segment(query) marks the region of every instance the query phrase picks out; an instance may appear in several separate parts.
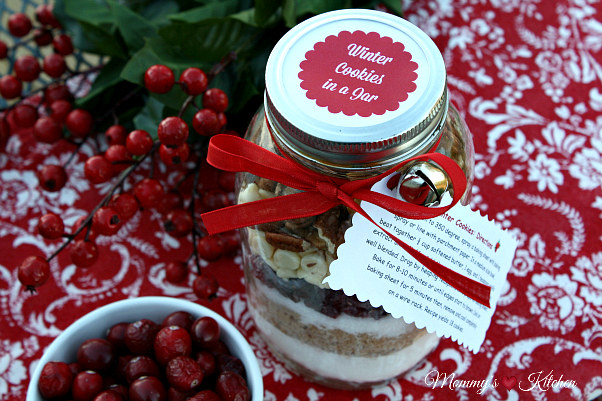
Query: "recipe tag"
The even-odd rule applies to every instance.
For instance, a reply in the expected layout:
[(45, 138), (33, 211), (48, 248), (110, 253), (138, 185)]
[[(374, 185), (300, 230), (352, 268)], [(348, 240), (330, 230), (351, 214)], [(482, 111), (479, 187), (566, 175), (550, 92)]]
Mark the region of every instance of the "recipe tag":
[[(337, 250), (337, 259), (331, 263), (329, 276), (324, 279), (333, 290), (341, 289), (349, 296), (355, 294), (361, 302), (368, 300), (375, 308), (381, 306), (395, 318), (402, 318), (408, 323), (414, 322), (419, 329), (425, 327), (430, 332), (436, 331), (440, 337), (448, 337), (476, 353), (483, 342), (517, 247), (517, 242), (507, 231), (500, 228), (494, 222), (465, 206), (458, 204), (441, 216), (426, 220), (413, 220), (402, 218), (368, 202), (362, 202), (361, 206), (374, 221), (408, 245), (441, 264), (459, 273), (491, 287), (490, 308), (485, 307), (456, 290), (418, 262), (399, 246), (384, 232), (358, 213), (353, 216), (352, 225), (345, 233), (345, 241)], [(391, 191), (386, 187), (387, 178), (374, 185), (371, 190), (391, 196)]]

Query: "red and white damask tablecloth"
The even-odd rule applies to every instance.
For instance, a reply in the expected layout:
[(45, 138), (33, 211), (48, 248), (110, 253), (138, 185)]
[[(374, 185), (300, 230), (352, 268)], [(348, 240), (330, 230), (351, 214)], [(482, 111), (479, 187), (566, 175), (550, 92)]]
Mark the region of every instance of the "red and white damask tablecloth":
[[(434, 400), (591, 400), (602, 390), (602, 0), (417, 0), (404, 3), (408, 19), (426, 31), (440, 47), (447, 66), (451, 99), (464, 116), (474, 136), (476, 152), (476, 176), (472, 206), (494, 218), (518, 238), (519, 247), (485, 341), (477, 355), (445, 338), (431, 355), (404, 378), (377, 389), (355, 392), (338, 392), (305, 381), (291, 373), (271, 355), (256, 333), (246, 306), (240, 255), (203, 265), (220, 279), (219, 298), (203, 303), (230, 319), (245, 334), (256, 353), (265, 379), (265, 401), (369, 400), (390, 401)], [(37, 235), (37, 218), (48, 210), (62, 215), (68, 226), (92, 208), (108, 189), (108, 185), (93, 186), (83, 177), (83, 163), (91, 150), (84, 146), (78, 161), (68, 166), (69, 182), (58, 194), (40, 190), (35, 174), (40, 165), (67, 160), (73, 147), (64, 143), (53, 145), (36, 144), (29, 131), (10, 138), (6, 151), (0, 157), (0, 400), (24, 400), (30, 376), (45, 348), (68, 324), (99, 306), (121, 299), (152, 295), (173, 296), (197, 301), (188, 285), (173, 285), (165, 281), (163, 267), (168, 261), (187, 258), (191, 250), (190, 239), (175, 239), (162, 230), (160, 214), (149, 210), (137, 214), (114, 237), (99, 237), (100, 261), (91, 269), (75, 269), (66, 253), (51, 262), (52, 277), (34, 296), (23, 290), (17, 279), (17, 266), (27, 254), (50, 255), (59, 245)], [(461, 381), (489, 381), (483, 389), (463, 386)], [(454, 377), (454, 381), (434, 382), (436, 372)], [(177, 174), (164, 173), (165, 182), (173, 184)], [(504, 385), (514, 378), (518, 381), (509, 391)]]

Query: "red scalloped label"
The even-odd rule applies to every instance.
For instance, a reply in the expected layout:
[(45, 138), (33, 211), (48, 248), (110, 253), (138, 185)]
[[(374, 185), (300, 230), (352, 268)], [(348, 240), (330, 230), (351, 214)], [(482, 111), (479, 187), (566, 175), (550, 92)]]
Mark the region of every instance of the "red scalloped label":
[(415, 82), (418, 76), (415, 71), (418, 67), (418, 63), (411, 61), (412, 56), (402, 43), (393, 41), (390, 37), (382, 36), (375, 32), (366, 33), (361, 31), (343, 31), (336, 35), (329, 36), (322, 42), (318, 42), (305, 55), (305, 60), (300, 63), (301, 71), (298, 76), (302, 81), (300, 85), (306, 92), (307, 98), (315, 100), (318, 106), (325, 107), (333, 114), (341, 112), (348, 116), (358, 115), (364, 117), (369, 117), (374, 114), (381, 115), (388, 111), (395, 111), (400, 107), (400, 103), (408, 99), (408, 95), (417, 89)]

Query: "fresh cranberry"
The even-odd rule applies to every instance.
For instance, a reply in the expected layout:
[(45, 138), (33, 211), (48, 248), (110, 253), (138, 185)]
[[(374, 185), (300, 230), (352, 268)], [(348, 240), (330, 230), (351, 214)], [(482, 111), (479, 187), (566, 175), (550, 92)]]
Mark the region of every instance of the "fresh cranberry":
[(223, 341), (219, 340), (214, 343), (207, 344), (203, 349), (211, 353), (214, 357), (218, 357), (220, 355), (229, 355), (230, 353), (229, 349)]
[(22, 84), (20, 80), (18, 80), (15, 76), (9, 75), (4, 75), (0, 80), (0, 95), (4, 98), (8, 100), (16, 98), (21, 95), (22, 88)]
[(173, 71), (169, 67), (162, 65), (155, 65), (148, 68), (145, 73), (144, 78), (144, 82), (147, 89), (151, 92), (162, 94), (169, 92), (172, 88), (175, 82), (175, 77)]
[(100, 207), (94, 214), (92, 221), (92, 226), (99, 234), (108, 236), (116, 234), (121, 227), (122, 223), (121, 219), (118, 213), (111, 207), (106, 206), (104, 207)]
[(53, 38), (52, 34), (49, 30), (45, 29), (38, 28), (34, 30), (34, 40), (38, 46), (43, 47), (41, 46), (46, 46), (52, 43)]
[(141, 207), (147, 209), (155, 207), (160, 203), (163, 196), (164, 191), (161, 185), (158, 180), (149, 178), (147, 178), (140, 181), (135, 185), (133, 190), (134, 194), (138, 201)]
[(210, 345), (216, 342), (220, 339), (221, 331), (220, 327), (216, 320), (207, 316), (197, 318), (190, 329), (190, 333), (192, 341), (201, 348), (205, 348)]
[(211, 88), (206, 91), (203, 96), (203, 107), (211, 109), (215, 111), (216, 113), (223, 112), (227, 109), (229, 101), (227, 96), (224, 91), (218, 88)]
[(81, 268), (87, 268), (91, 266), (95, 263), (98, 258), (99, 254), (98, 249), (95, 243), (91, 241), (87, 241), (83, 239), (73, 241), (70, 247), (70, 253), (71, 261), (77, 266)]
[(70, 102), (61, 99), (54, 101), (50, 104), (50, 116), (53, 120), (59, 124), (63, 123), (67, 116), (72, 110), (72, 106)]
[(195, 354), (195, 359), (203, 371), (205, 377), (212, 376), (216, 371), (216, 359), (213, 354), (207, 351), (203, 350)]
[(15, 123), (18, 127), (25, 128), (29, 128), (33, 126), (36, 122), (38, 115), (36, 108), (31, 105), (27, 104), (19, 104), (13, 108), (13, 118)]
[(222, 253), (225, 255), (235, 254), (238, 250), (240, 245), (240, 238), (237, 230), (233, 230), (218, 234), (222, 242)]
[(51, 77), (53, 78), (57, 78), (64, 74), (67, 70), (67, 66), (63, 56), (56, 53), (52, 53), (43, 58), (43, 71)]
[(147, 376), (138, 379), (131, 384), (129, 390), (129, 401), (167, 401), (167, 393), (164, 386), (158, 378), (151, 376)]
[(157, 361), (160, 365), (165, 366), (172, 359), (178, 356), (189, 356), (192, 351), (192, 343), (190, 335), (184, 328), (177, 326), (167, 326), (169, 327), (164, 327), (159, 331), (154, 340), (154, 354)]
[(44, 165), (37, 174), (39, 183), (42, 188), (47, 191), (52, 192), (56, 192), (63, 188), (67, 180), (67, 175), (63, 167), (56, 165)]
[(236, 373), (231, 371), (225, 371), (219, 375), (216, 384), (216, 391), (222, 401), (250, 401), (250, 392), (247, 386), (247, 384), (243, 377)]
[(92, 371), (83, 371), (76, 375), (71, 388), (73, 400), (76, 401), (93, 401), (95, 396), (103, 390), (104, 384), (103, 378), (99, 373)]
[(54, 143), (62, 138), (62, 131), (61, 127), (53, 118), (49, 117), (41, 117), (34, 123), (33, 130), (33, 135), (35, 139), (39, 142), (46, 143)]
[(70, 369), (73, 374), (73, 378), (74, 377), (79, 373), (83, 371), (83, 370), (80, 365), (76, 362), (73, 362), (69, 364), (68, 365)]
[(30, 55), (22, 56), (15, 61), (13, 66), (16, 78), (22, 81), (29, 82), (33, 81), (38, 78), (41, 71), (40, 65), (35, 57)]
[(180, 84), (183, 91), (187, 94), (193, 96), (198, 96), (206, 90), (208, 83), (208, 78), (204, 71), (198, 68), (190, 67), (183, 71), (180, 77)]
[(28, 256), (21, 264), (18, 269), (18, 279), (22, 285), (26, 286), (30, 290), (38, 287), (44, 284), (47, 280), (50, 274), (50, 268), (47, 260), (39, 256)]
[(178, 191), (172, 190), (165, 193), (160, 204), (157, 209), (161, 214), (166, 214), (175, 209), (182, 208), (184, 207), (184, 201), (182, 195)]
[(95, 397), (93, 401), (123, 401), (123, 397), (118, 393), (115, 391), (108, 389), (101, 392)]
[(54, 361), (45, 364), (40, 375), (38, 382), (38, 388), (44, 399), (52, 399), (61, 398), (68, 395), (70, 391), (74, 376), (69, 367), (66, 363)]
[(217, 113), (211, 109), (205, 108), (195, 113), (192, 122), (193, 127), (195, 131), (201, 135), (206, 136), (210, 136), (214, 135), (218, 133), (221, 127), (219, 119)]
[[(87, 223), (88, 228), (81, 229), (83, 230), (78, 234), (77, 238), (83, 239), (87, 237), (90, 241), (94, 241), (99, 234), (92, 228), (92, 224), (91, 220)], [(72, 234), (76, 232), (83, 223), (86, 220), (87, 216), (82, 216), (77, 219), (73, 226), (71, 230)]]
[(194, 280), (192, 287), (193, 291), (198, 298), (207, 300), (213, 298), (216, 294), (219, 287), (217, 280), (214, 276), (208, 273), (205, 273)]
[(74, 49), (71, 39), (68, 35), (64, 34), (60, 34), (53, 38), (53, 46), (56, 52), (64, 56), (69, 55), (73, 53)]
[(175, 237), (183, 237), (187, 235), (192, 231), (193, 227), (193, 220), (191, 216), (190, 212), (184, 209), (175, 209), (168, 213), (164, 222), (164, 227), (166, 232)]
[(229, 206), (230, 202), (225, 192), (220, 189), (209, 189), (204, 192), (201, 198), (202, 206), (208, 211), (224, 208), (223, 207)]
[(172, 261), (167, 264), (165, 268), (165, 272), (166, 280), (171, 283), (176, 284), (183, 282), (188, 276), (188, 268), (186, 263), (182, 261)]
[(107, 181), (113, 177), (113, 166), (104, 156), (96, 155), (91, 157), (85, 162), (84, 167), (84, 173), (87, 179), (94, 184), (98, 184), (103, 183)]
[(69, 102), (73, 102), (73, 96), (65, 85), (56, 83), (48, 86), (44, 92), (44, 97), (45, 101), (51, 104), (55, 101), (60, 100), (64, 100)]
[(167, 167), (173, 167), (181, 165), (187, 160), (189, 155), (190, 149), (188, 144), (185, 143), (177, 147), (169, 147), (162, 143), (159, 149), (159, 154), (161, 159)]
[(93, 129), (94, 124), (94, 120), (90, 112), (84, 109), (74, 109), (69, 113), (65, 119), (65, 124), (69, 131), (77, 138), (82, 138), (91, 133)]
[(158, 131), (157, 132), (159, 141), (163, 144), (169, 146), (180, 146), (184, 144), (188, 138), (189, 134), (188, 125), (181, 118), (172, 116), (162, 120), (158, 127)]
[(29, 18), (25, 14), (21, 13), (14, 13), (9, 17), (8, 22), (8, 28), (11, 34), (16, 37), (22, 37), (28, 34), (32, 28), (32, 24)]
[(55, 19), (53, 12), (53, 8), (51, 4), (41, 4), (36, 7), (35, 14), (36, 18), (41, 24), (45, 26), (60, 27), (60, 23)]
[(110, 161), (113, 167), (113, 174), (116, 174), (126, 169), (131, 165), (132, 159), (132, 155), (127, 149), (124, 145), (115, 144), (108, 147), (104, 154), (105, 158)]
[(232, 355), (227, 355), (218, 355), (216, 358), (216, 369), (219, 375), (220, 374), (226, 371), (233, 371), (237, 373), (242, 377), (246, 377), (246, 373), (244, 365), (242, 361), (238, 358)]
[(200, 366), (196, 362), (195, 360), (187, 356), (176, 356), (168, 362), (166, 369), (166, 377), (169, 384), (177, 389), (177, 390), (185, 392), (193, 389), (200, 385), (203, 379), (203, 373)]
[(220, 236), (216, 235), (209, 235), (199, 239), (197, 249), (200, 256), (205, 260), (209, 262), (215, 261), (221, 258), (223, 254), (224, 249), (223, 242)]
[(109, 146), (119, 144), (124, 145), (126, 140), (127, 134), (128, 134), (126, 128), (118, 124), (116, 124), (111, 126), (107, 129), (105, 133), (105, 137)]
[(92, 370), (98, 372), (105, 371), (112, 367), (117, 361), (117, 355), (115, 347), (107, 340), (99, 338), (93, 338), (85, 341), (80, 345), (77, 351), (77, 360), (81, 367), (86, 370)]
[(177, 311), (172, 313), (165, 317), (161, 324), (162, 328), (173, 326), (177, 326), (182, 328), (188, 332), (190, 329), (195, 319), (191, 314), (185, 311)]
[(126, 349), (125, 354), (119, 356), (117, 362), (115, 369), (113, 371), (113, 375), (119, 383), (127, 383), (126, 374), (127, 367), (129, 362), (136, 356), (129, 354), (129, 350)]
[(210, 390), (202, 390), (193, 396), (189, 398), (188, 397), (188, 401), (222, 401), (218, 394)]
[(120, 395), (123, 401), (127, 401), (129, 397), (128, 391), (127, 387), (121, 384), (113, 384), (108, 387), (108, 391), (109, 390), (113, 391)]
[(62, 237), (65, 228), (63, 220), (60, 216), (54, 213), (50, 212), (40, 217), (38, 221), (38, 231), (43, 238), (50, 239), (57, 239)]
[(4, 59), (7, 57), (8, 53), (8, 48), (5, 42), (0, 40), (0, 59)]
[(129, 324), (126, 330), (125, 337), (125, 341), (128, 348), (134, 355), (152, 355), (154, 351), (154, 338), (160, 329), (159, 325), (152, 321), (147, 319), (143, 319)]
[(106, 339), (116, 348), (117, 353), (122, 354), (129, 352), (129, 351), (125, 342), (125, 332), (127, 327), (129, 323), (125, 322), (121, 322), (116, 324), (115, 324), (109, 328), (106, 335)]
[(128, 151), (132, 154), (136, 156), (141, 156), (147, 154), (151, 149), (153, 145), (153, 140), (148, 132), (144, 130), (134, 130), (128, 134), (125, 140), (125, 145)]
[(128, 384), (132, 383), (139, 378), (145, 376), (151, 376), (159, 378), (161, 377), (161, 370), (159, 366), (155, 360), (149, 356), (145, 355), (139, 355), (132, 358), (126, 366), (125, 369), (125, 377)]
[(119, 215), (123, 221), (129, 220), (139, 209), (138, 201), (134, 195), (127, 193), (122, 193), (113, 195), (109, 204)]
[(186, 401), (190, 399), (196, 394), (196, 390), (188, 391), (186, 392), (182, 392), (170, 386), (167, 393), (168, 401)]

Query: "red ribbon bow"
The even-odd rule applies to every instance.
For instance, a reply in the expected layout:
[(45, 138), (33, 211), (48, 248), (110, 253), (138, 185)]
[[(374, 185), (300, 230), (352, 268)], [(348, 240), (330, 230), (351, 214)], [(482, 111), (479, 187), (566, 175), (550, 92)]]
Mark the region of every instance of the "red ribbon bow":
[[(459, 201), (466, 188), (466, 178), (460, 167), (450, 157), (437, 153), (429, 153), (406, 160), (378, 176), (352, 181), (323, 175), (267, 150), (247, 140), (229, 135), (218, 135), (211, 138), (208, 150), (207, 161), (216, 168), (233, 172), (247, 172), (302, 191), (297, 193), (240, 204), (202, 214), (201, 217), (209, 233), (214, 234), (239, 228), (277, 221), (315, 216), (325, 212), (340, 204), (345, 205), (363, 216), (381, 229), (415, 259), (448, 284), (477, 302), (489, 307), (490, 287), (457, 273), (415, 250), (374, 222), (354, 199), (370, 202), (398, 216), (410, 219), (429, 219), (444, 214)], [(453, 203), (445, 207), (432, 208), (410, 204), (386, 195), (371, 191), (371, 187), (377, 182), (392, 174), (405, 164), (413, 160), (434, 161), (448, 173), (454, 189)]]

